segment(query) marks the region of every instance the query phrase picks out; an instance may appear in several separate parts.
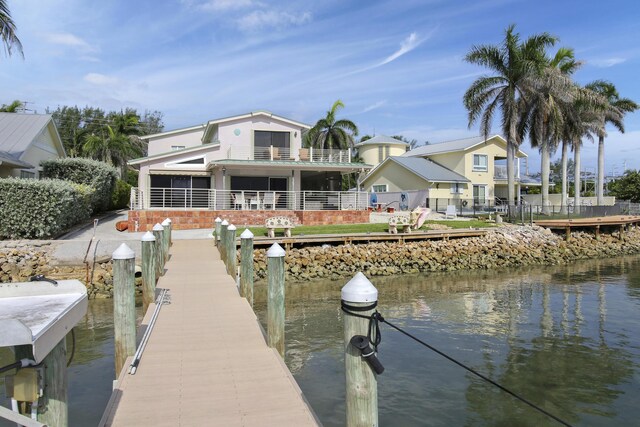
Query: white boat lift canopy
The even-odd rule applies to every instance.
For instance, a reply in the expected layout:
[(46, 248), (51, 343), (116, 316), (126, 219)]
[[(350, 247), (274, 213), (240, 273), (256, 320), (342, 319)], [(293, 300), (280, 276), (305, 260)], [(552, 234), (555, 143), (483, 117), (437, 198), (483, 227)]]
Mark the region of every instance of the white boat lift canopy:
[(5, 347), (23, 345), (32, 345), (35, 363), (40, 363), (49, 353), (86, 314), (88, 302), (86, 287), (79, 280), (60, 280), (55, 284), (45, 281), (10, 283), (0, 283), (0, 347)]

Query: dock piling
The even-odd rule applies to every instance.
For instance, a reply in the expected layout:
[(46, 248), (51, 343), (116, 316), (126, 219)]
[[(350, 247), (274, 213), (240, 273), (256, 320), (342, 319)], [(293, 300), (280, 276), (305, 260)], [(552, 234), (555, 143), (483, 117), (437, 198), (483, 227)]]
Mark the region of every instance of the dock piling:
[(227, 227), (226, 238), (226, 255), (227, 259), (226, 262), (227, 270), (228, 274), (235, 278), (237, 272), (237, 268), (236, 239), (236, 229), (235, 225), (231, 224)]
[(284, 300), (285, 302), (285, 288), (284, 290), (285, 276), (284, 264), (285, 250), (275, 242), (267, 252), (267, 268), (268, 290), (267, 315), (267, 337), (269, 347), (275, 348), (283, 358), (285, 351), (285, 338), (284, 334), (285, 312)]
[(113, 267), (113, 281), (114, 321), (115, 359), (116, 379), (123, 368), (127, 357), (134, 355), (136, 350), (135, 303), (135, 254), (133, 250), (123, 243), (112, 253)]
[[(351, 343), (353, 336), (362, 336), (367, 337), (369, 333), (369, 320), (343, 313), (344, 325), (345, 368), (346, 382), (346, 427), (365, 426), (378, 426), (377, 376), (362, 356), (362, 352)], [(359, 272), (341, 289), (341, 298), (344, 305), (358, 308), (358, 314), (362, 316), (370, 316), (375, 310), (378, 297), (377, 290), (366, 277), (363, 273)], [(371, 308), (364, 311), (360, 311), (363, 307)]]
[(254, 236), (249, 229), (245, 229), (241, 235), (241, 263), (240, 286), (240, 295), (247, 299), (251, 307), (253, 307), (253, 279), (254, 269), (253, 264), (254, 260), (253, 253), (253, 240)]
[(161, 224), (163, 227), (163, 249), (165, 265), (169, 258), (169, 254), (171, 234), (171, 220), (167, 217)]
[(152, 232), (146, 232), (141, 239), (141, 257), (142, 279), (143, 303), (143, 312), (145, 312), (150, 304), (154, 302), (155, 298), (156, 272), (156, 268), (155, 264), (156, 260), (155, 247), (156, 246), (155, 242), (156, 240)]
[(214, 238), (216, 247), (218, 247), (220, 242), (220, 234), (221, 228), (220, 230), (222, 220), (218, 217), (214, 220)]
[(226, 236), (227, 230), (229, 223), (226, 219), (221, 222), (220, 228), (220, 232), (219, 249), (221, 259), (225, 265), (226, 267)]
[(152, 231), (155, 238), (155, 257), (156, 279), (165, 274), (164, 273), (164, 266), (165, 262), (164, 251), (164, 228), (161, 224), (157, 223), (153, 227)]

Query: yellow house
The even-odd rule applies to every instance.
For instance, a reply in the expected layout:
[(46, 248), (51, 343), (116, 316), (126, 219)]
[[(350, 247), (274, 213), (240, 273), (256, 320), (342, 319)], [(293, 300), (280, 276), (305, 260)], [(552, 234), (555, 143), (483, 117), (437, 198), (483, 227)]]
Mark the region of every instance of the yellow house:
[(12, 177), (31, 178), (39, 178), (41, 169), (39, 164), (45, 160), (67, 157), (64, 148), (51, 115), (12, 113), (0, 113), (0, 178)]
[[(396, 157), (390, 156), (370, 171), (360, 183), (363, 190), (379, 193), (384, 192), (400, 192), (416, 190), (428, 190), (428, 205), (459, 204), (466, 207), (471, 201), (475, 205), (491, 205), (497, 199), (507, 199), (506, 146), (506, 140), (498, 135), (486, 138), (482, 137), (475, 137), (421, 146)], [(540, 186), (540, 182), (521, 174), (520, 160), (528, 156), (521, 150), (517, 150), (515, 166), (516, 188), (519, 200), (521, 187)]]

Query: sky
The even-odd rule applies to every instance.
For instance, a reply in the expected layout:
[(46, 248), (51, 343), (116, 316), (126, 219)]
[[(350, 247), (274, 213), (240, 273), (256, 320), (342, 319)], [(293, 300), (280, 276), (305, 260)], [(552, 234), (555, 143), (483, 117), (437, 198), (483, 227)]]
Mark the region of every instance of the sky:
[[(480, 1), (426, 0), (357, 1), (345, 0), (301, 1), (217, 0), (7, 0), (24, 49), (24, 57), (0, 55), (0, 104), (17, 100), (28, 101), (27, 107), (40, 113), (64, 105), (93, 106), (112, 111), (127, 108), (162, 111), (166, 130), (197, 125), (212, 119), (263, 110), (313, 125), (339, 98), (345, 105), (339, 116), (354, 120), (362, 135), (395, 135), (435, 143), (479, 134), (478, 125), (469, 128), (462, 97), (471, 82), (488, 71), (464, 61), (464, 57), (473, 45), (500, 43), (507, 25), (514, 24), (523, 38), (546, 31), (559, 38), (558, 46), (575, 48), (576, 58), (585, 62), (574, 78), (581, 85), (600, 78), (614, 82), (621, 95), (640, 102), (640, 1), (492, 0)], [(609, 127), (606, 142), (606, 173), (619, 175), (626, 169), (640, 169), (640, 111), (626, 116), (624, 135)], [(585, 170), (596, 171), (597, 145), (585, 140), (582, 157)], [(531, 173), (539, 170), (539, 154), (524, 143)], [(491, 133), (501, 133), (497, 120)]]

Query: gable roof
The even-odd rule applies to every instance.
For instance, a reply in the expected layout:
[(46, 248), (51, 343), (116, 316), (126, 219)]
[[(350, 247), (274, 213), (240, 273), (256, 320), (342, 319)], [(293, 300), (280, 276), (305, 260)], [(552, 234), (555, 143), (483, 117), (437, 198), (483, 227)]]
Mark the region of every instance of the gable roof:
[(470, 180), (463, 176), (427, 158), (415, 157), (391, 156), (378, 165), (361, 181), (364, 182), (370, 177), (380, 168), (387, 163), (392, 162), (404, 168), (419, 177), (430, 182), (442, 182), (449, 183), (470, 182)]
[(400, 145), (409, 146), (410, 144), (401, 140), (387, 136), (383, 135), (378, 135), (362, 142), (355, 144), (354, 147), (357, 147), (365, 145), (389, 144), (396, 144)]
[[(478, 136), (467, 138), (448, 141), (433, 144), (423, 145), (405, 153), (402, 155), (408, 157), (421, 156), (426, 156), (445, 153), (463, 151), (467, 150), (496, 138), (502, 143), (506, 145), (506, 141), (501, 135), (494, 135), (485, 139), (483, 136)], [(527, 154), (518, 149), (517, 154), (521, 157), (527, 157)]]
[[(20, 161), (21, 157), (31, 144), (49, 124), (52, 120), (52, 116), (48, 115), (13, 113), (0, 113), (0, 155), (7, 160)], [(34, 167), (24, 162), (13, 163), (20, 166)]]

